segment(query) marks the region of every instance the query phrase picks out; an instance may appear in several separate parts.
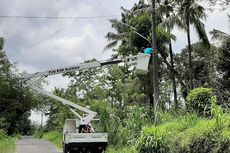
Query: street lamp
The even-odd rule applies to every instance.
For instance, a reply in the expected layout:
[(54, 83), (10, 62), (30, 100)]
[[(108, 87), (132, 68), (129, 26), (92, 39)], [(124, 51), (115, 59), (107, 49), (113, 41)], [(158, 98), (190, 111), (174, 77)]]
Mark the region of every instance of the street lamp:
[(136, 28), (126, 23), (124, 23), (118, 20), (115, 21), (118, 22), (128, 27), (136, 34), (144, 39), (151, 45), (152, 45), (152, 42), (147, 38), (141, 34), (136, 31)]

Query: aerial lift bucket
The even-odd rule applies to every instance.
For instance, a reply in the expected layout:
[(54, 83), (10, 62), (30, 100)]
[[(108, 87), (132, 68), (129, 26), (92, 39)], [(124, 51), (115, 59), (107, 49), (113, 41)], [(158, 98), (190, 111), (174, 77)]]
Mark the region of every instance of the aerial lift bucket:
[(152, 55), (142, 53), (138, 53), (137, 57), (137, 61), (136, 72), (137, 74), (144, 75), (148, 73), (148, 68), (150, 57)]

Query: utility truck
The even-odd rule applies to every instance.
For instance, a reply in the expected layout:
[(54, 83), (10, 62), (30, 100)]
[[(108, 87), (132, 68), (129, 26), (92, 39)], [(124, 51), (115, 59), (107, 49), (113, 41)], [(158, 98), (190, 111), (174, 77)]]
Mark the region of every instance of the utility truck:
[[(37, 83), (41, 82), (45, 78), (49, 76), (54, 75), (70, 72), (78, 71), (95, 68), (113, 64), (125, 63), (134, 65), (137, 73), (142, 74), (146, 74), (148, 71), (148, 67), (150, 55), (142, 54), (144, 53), (140, 53), (135, 56), (131, 56), (124, 58), (120, 58), (103, 61), (97, 61), (86, 63), (82, 63), (72, 66), (57, 68), (42, 72), (38, 72), (30, 74), (23, 75), (22, 78), (24, 87), (28, 87), (33, 90), (41, 94), (52, 98), (60, 102), (64, 105), (68, 107), (70, 111), (76, 115), (77, 119), (66, 119), (63, 130), (63, 153), (101, 153), (105, 151), (108, 144), (108, 137), (107, 133), (96, 133), (91, 125), (91, 121), (96, 117), (97, 113), (89, 109), (90, 108), (83, 107), (77, 104), (66, 99), (60, 97), (37, 86)], [(80, 110), (85, 115), (81, 115), (78, 113)], [(77, 112), (74, 110), (79, 110)]]

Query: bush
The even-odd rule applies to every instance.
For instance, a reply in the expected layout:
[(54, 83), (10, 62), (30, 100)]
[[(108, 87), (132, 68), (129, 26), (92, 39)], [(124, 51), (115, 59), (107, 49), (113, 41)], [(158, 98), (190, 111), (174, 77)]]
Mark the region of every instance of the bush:
[(107, 148), (109, 149), (105, 152), (110, 153), (137, 153), (139, 152), (134, 149), (129, 147), (120, 148), (118, 149), (119, 148), (109, 147), (111, 148)]
[(45, 133), (44, 133), (42, 137), (42, 138), (51, 142), (57, 146), (58, 148), (62, 148), (62, 133), (57, 131), (53, 131)]
[(211, 99), (214, 95), (213, 90), (210, 88), (205, 88), (199, 87), (201, 88), (198, 88), (191, 90), (187, 98), (186, 97), (187, 106), (189, 110), (191, 109), (197, 112), (199, 116), (209, 116), (211, 113), (210, 109), (211, 105)]
[(43, 131), (38, 130), (34, 133), (33, 137), (39, 139), (41, 139), (44, 133), (43, 132)]
[(121, 146), (127, 145), (128, 143), (131, 147), (134, 143), (135, 145), (135, 140), (140, 136), (140, 132), (143, 127), (149, 124), (149, 119), (148, 121), (147, 114), (148, 116), (146, 109), (142, 108), (143, 107), (129, 106), (127, 111), (127, 115), (125, 119), (123, 120), (122, 124), (120, 124), (118, 129), (119, 143), (117, 143)]
[(216, 122), (215, 118), (211, 120), (204, 119), (200, 119), (195, 115), (180, 116), (176, 119), (175, 119), (170, 122), (160, 125), (156, 126), (146, 127), (141, 131), (141, 135), (137, 142), (136, 148), (142, 153), (201, 153), (205, 152), (210, 153), (225, 153), (230, 152), (230, 118), (229, 114), (223, 114), (222, 118), (223, 124), (221, 129), (217, 128)]
[(198, 122), (198, 119), (196, 115), (188, 115), (190, 116), (186, 116), (179, 118), (175, 119), (171, 122), (166, 123), (158, 126), (146, 127), (142, 130), (140, 138), (137, 145), (137, 149), (141, 151), (139, 152), (146, 153), (150, 152), (159, 153), (168, 153), (170, 150), (170, 143), (172, 143), (172, 138), (180, 132), (185, 130), (189, 127), (192, 126)]
[(205, 152), (210, 153), (225, 153), (230, 152), (230, 143), (229, 128), (230, 122), (226, 119), (229, 118), (225, 116), (224, 115), (222, 119), (226, 122), (223, 125), (223, 129), (216, 132), (216, 128), (215, 119), (211, 120), (202, 120), (197, 123), (194, 127), (189, 128), (184, 132), (178, 133), (178, 135), (174, 138), (174, 142), (172, 150), (175, 152), (188, 153), (201, 153)]
[(111, 145), (119, 147), (128, 146), (132, 146), (137, 142), (135, 142), (138, 137), (140, 136), (140, 132), (142, 128), (150, 123), (149, 119), (147, 117), (147, 111), (146, 109), (142, 107), (133, 106), (129, 106), (124, 110), (126, 113), (124, 119), (120, 119), (120, 118), (114, 115), (110, 117), (109, 123), (107, 123), (108, 125), (108, 129), (109, 141)]
[(0, 129), (0, 140), (7, 138), (6, 132), (4, 130)]

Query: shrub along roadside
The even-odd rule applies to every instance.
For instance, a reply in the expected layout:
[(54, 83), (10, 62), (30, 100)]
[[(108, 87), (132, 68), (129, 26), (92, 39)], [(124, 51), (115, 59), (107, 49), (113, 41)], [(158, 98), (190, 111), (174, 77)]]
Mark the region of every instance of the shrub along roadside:
[(137, 149), (144, 153), (171, 153), (175, 152), (182, 153), (192, 153), (215, 152), (224, 153), (230, 152), (230, 125), (229, 114), (222, 115), (223, 125), (222, 129), (216, 129), (216, 119), (209, 120), (205, 119), (200, 119), (193, 115), (189, 115), (186, 117), (180, 117), (168, 123), (167, 123), (153, 127), (147, 127), (142, 130), (141, 135), (138, 141), (137, 145)]
[(134, 149), (135, 148), (125, 147), (121, 148), (109, 147), (107, 151), (107, 153), (137, 153), (139, 152)]
[(5, 131), (4, 131), (0, 129), (0, 153), (13, 153), (15, 150), (15, 142), (16, 138), (10, 137), (6, 135)]
[(37, 131), (34, 135), (35, 138), (39, 139), (43, 139), (51, 142), (57, 147), (61, 149), (62, 147), (62, 133), (57, 131), (53, 131), (47, 132)]
[(208, 88), (199, 87), (192, 90), (190, 92), (186, 99), (186, 103), (188, 108), (197, 112), (199, 116), (210, 116), (211, 114), (211, 99), (214, 95), (213, 90), (214, 89)]

